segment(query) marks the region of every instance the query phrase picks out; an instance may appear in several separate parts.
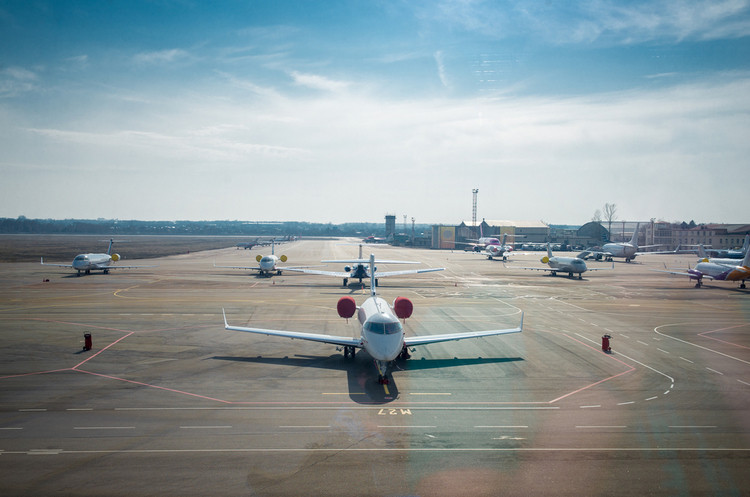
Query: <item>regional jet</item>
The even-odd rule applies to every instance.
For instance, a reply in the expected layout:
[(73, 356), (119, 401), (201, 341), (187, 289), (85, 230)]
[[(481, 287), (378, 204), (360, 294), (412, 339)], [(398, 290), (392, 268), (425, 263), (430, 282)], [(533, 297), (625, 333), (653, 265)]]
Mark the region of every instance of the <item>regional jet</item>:
[[(445, 268), (430, 268), (407, 270), (378, 272), (376, 267), (372, 267), (369, 271), (367, 266), (369, 259), (362, 258), (362, 244), (359, 247), (359, 258), (348, 260), (325, 260), (320, 262), (327, 263), (334, 263), (353, 264), (344, 267), (344, 272), (329, 271), (299, 268), (286, 268), (286, 270), (303, 273), (338, 277), (343, 279), (343, 287), (347, 286), (350, 278), (358, 279), (361, 284), (363, 279), (370, 278), (373, 282), (372, 286), (377, 286), (379, 278), (400, 275), (415, 274), (445, 270)], [(384, 260), (378, 260), (378, 263), (385, 264), (417, 264), (420, 262), (414, 261)]]
[(108, 274), (110, 269), (124, 269), (147, 268), (158, 267), (153, 265), (141, 266), (124, 266), (120, 265), (114, 266), (110, 264), (117, 261), (121, 258), (119, 254), (110, 252), (112, 251), (113, 240), (110, 239), (107, 253), (92, 253), (80, 254), (75, 257), (71, 264), (63, 264), (45, 263), (41, 257), (41, 264), (43, 265), (70, 268), (77, 270), (76, 276), (80, 276), (82, 273), (86, 274), (90, 274), (92, 270), (102, 270), (104, 274)]
[(542, 263), (548, 264), (548, 268), (532, 267), (521, 267), (518, 269), (545, 271), (549, 271), (552, 276), (556, 276), (558, 272), (567, 273), (571, 279), (575, 273), (581, 281), (583, 272), (609, 269), (614, 269), (614, 261), (612, 268), (588, 268), (584, 260), (577, 257), (567, 257), (553, 256), (549, 242), (547, 244), (547, 255), (541, 258)]
[(279, 257), (275, 255), (275, 243), (272, 239), (271, 245), (272, 249), (270, 255), (263, 256), (259, 253), (256, 257), (256, 261), (258, 262), (258, 266), (249, 267), (247, 266), (217, 266), (214, 262), (214, 267), (218, 268), (235, 269), (250, 270), (259, 271), (259, 276), (271, 277), (274, 273), (277, 275), (281, 275), (283, 270), (292, 270), (300, 268), (305, 266), (285, 267), (277, 265), (281, 262), (287, 262), (287, 255), (282, 255)]
[(750, 246), (750, 235), (746, 235), (744, 241), (742, 248), (739, 250), (724, 250), (710, 249), (706, 251), (711, 257), (721, 257), (731, 259), (743, 259), (748, 250)]
[[(597, 260), (603, 257), (608, 261), (611, 261), (613, 257), (621, 257), (625, 258), (625, 262), (629, 262), (635, 258), (639, 248), (638, 243), (638, 238), (640, 223), (637, 223), (630, 242), (611, 242), (604, 245), (601, 251), (593, 250), (586, 250), (577, 255), (578, 258), (586, 258), (593, 255)], [(647, 245), (640, 248), (654, 247), (659, 245)]]
[[(403, 327), (399, 319), (405, 320), (410, 317), (413, 311), (413, 303), (406, 297), (396, 297), (392, 307), (383, 299), (376, 294), (375, 286), (371, 284), (371, 295), (359, 307), (352, 296), (341, 297), (337, 304), (337, 311), (340, 317), (348, 319), (356, 314), (361, 326), (360, 336), (356, 338), (280, 330), (233, 326), (228, 325), (226, 314), (223, 309), (225, 329), (271, 336), (278, 336), (293, 339), (300, 339), (331, 344), (343, 348), (345, 358), (354, 358), (356, 349), (365, 349), (374, 360), (378, 373), (378, 383), (389, 384), (388, 373), (392, 362), (397, 359), (409, 359), (409, 347), (434, 343), (522, 332), (523, 313), (518, 327), (514, 328), (467, 332), (427, 336), (405, 336)], [(375, 257), (371, 254), (368, 261), (370, 274), (375, 274)]]
[(696, 289), (701, 287), (703, 278), (722, 281), (741, 281), (739, 288), (744, 289), (746, 288), (745, 280), (750, 279), (750, 251), (747, 252), (740, 265), (730, 264), (721, 264), (714, 262), (703, 261), (698, 263), (695, 268), (684, 271), (656, 270), (652, 268), (652, 271), (662, 272), (679, 275), (686, 275), (692, 280), (696, 280)]

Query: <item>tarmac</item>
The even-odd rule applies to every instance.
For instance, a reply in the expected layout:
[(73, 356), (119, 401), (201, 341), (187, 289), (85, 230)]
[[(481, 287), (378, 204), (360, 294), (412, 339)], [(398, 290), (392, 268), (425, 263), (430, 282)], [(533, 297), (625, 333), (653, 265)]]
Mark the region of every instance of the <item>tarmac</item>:
[[(365, 257), (422, 261), (413, 267), (446, 267), (445, 271), (379, 279), (378, 293), (389, 301), (403, 295), (414, 302), (414, 315), (404, 323), (407, 335), (436, 334), (516, 326), (524, 312), (523, 333), (416, 347), (408, 361), (396, 363), (389, 385), (378, 385), (375, 367), (365, 351), (348, 361), (334, 346), (224, 330), (222, 307), (230, 324), (358, 337), (358, 322), (337, 317), (336, 301), (350, 294), (360, 304), (369, 294), (369, 280), (344, 287), (340, 278), (288, 272), (261, 278), (249, 270), (219, 269), (213, 265), (256, 265), (255, 255), (270, 253), (270, 247), (214, 250), (148, 260), (156, 269), (112, 270), (79, 277), (71, 270), (32, 263), (0, 264), (0, 492), (4, 495), (258, 495), (425, 495), (747, 495), (750, 491), (750, 293), (731, 282), (706, 282), (700, 289), (687, 279), (650, 270), (693, 266), (698, 258), (690, 255), (640, 255), (633, 263), (615, 262), (614, 269), (585, 273), (582, 280), (513, 268), (542, 265), (542, 252), (516, 252), (506, 264), (472, 252), (400, 248), (377, 244), (364, 246)], [(357, 257), (356, 240), (302, 240), (276, 246), (276, 255), (288, 255), (287, 266), (320, 265), (322, 260)], [(602, 350), (602, 336), (610, 335), (611, 354)], [(85, 332), (91, 335), (93, 349), (83, 350)], [(58, 260), (71, 260), (75, 254), (48, 254)], [(587, 261), (588, 267), (612, 267), (608, 263)], [(343, 271), (343, 264), (328, 264), (327, 270)]]

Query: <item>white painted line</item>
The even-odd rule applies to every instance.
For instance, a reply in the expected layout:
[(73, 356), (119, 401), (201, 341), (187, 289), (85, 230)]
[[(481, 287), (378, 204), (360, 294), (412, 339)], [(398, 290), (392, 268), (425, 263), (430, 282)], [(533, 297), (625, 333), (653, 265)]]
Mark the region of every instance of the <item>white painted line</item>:
[(694, 362), (690, 360), (683, 357), (680, 357), (680, 359), (681, 359), (692, 364), (694, 363)]
[(630, 402), (625, 402), (619, 403), (616, 405), (626, 405), (633, 404), (636, 402), (634, 401), (628, 401)]
[(628, 427), (625, 425), (603, 426), (599, 425), (601, 426), (576, 426), (576, 428), (581, 429), (623, 429)]
[(670, 352), (664, 350), (659, 348), (656, 349), (666, 354), (670, 354)]
[(615, 333), (613, 331), (605, 327), (604, 330), (611, 333)]
[(718, 374), (722, 375), (724, 374), (716, 370), (706, 367), (706, 369), (713, 372)]
[(584, 406), (581, 406), (579, 407), (583, 409), (588, 408), (599, 408), (602, 406), (600, 405), (588, 405)]
[(743, 380), (739, 380), (739, 378), (737, 381), (745, 385), (750, 386), (750, 383), (744, 382)]
[(23, 430), (23, 428), (21, 427), (0, 427), (0, 430)]
[(474, 428), (479, 429), (509, 429), (528, 428), (528, 426), (526, 425), (519, 425), (515, 426), (509, 425), (506, 426), (500, 425), (495, 426), (491, 425), (476, 425), (478, 426), (474, 426)]
[(629, 336), (625, 335), (621, 333), (620, 332), (620, 336), (624, 337), (625, 338), (629, 338)]
[(379, 425), (378, 428), (397, 428), (401, 429), (410, 428), (433, 428), (431, 429), (437, 428), (437, 426), (433, 426), (407, 425)]
[(329, 429), (331, 425), (317, 425), (319, 426), (313, 425), (282, 425), (278, 427), (284, 429), (306, 429), (304, 428), (311, 429)]
[(100, 427), (74, 427), (75, 430), (118, 430), (135, 429), (135, 427), (133, 426), (102, 426)]
[(717, 428), (717, 426), (711, 426), (691, 425), (693, 426), (687, 425), (670, 425), (669, 428), (690, 429), (711, 428)]
[(48, 410), (46, 409), (19, 409), (19, 412), (45, 412)]
[(453, 393), (447, 392), (442, 393), (440, 392), (436, 392), (432, 393), (428, 392), (412, 392), (414, 393), (409, 393), (409, 395), (413, 395), (434, 396), (451, 396), (452, 394)]
[(653, 400), (658, 398), (658, 396), (653, 396), (655, 397), (651, 397), (644, 400), (648, 401)]
[(57, 455), (63, 452), (63, 449), (32, 449), (26, 453), (29, 455)]
[(69, 408), (65, 410), (68, 411), (93, 411), (93, 408)]
[(230, 429), (233, 427), (231, 426), (180, 426), (180, 429)]
[(647, 346), (650, 345), (642, 341), (638, 340), (637, 341), (637, 342), (643, 345)]

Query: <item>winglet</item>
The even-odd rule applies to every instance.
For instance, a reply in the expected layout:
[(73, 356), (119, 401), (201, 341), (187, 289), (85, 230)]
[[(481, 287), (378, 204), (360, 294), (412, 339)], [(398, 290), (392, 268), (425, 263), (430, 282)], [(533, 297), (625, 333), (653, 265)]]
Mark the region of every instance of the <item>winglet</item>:
[(523, 325), (524, 313), (522, 310), (521, 315), (521, 320), (519, 325), (519, 329), (521, 333), (523, 330)]
[(224, 321), (225, 328), (226, 330), (229, 326), (227, 322), (226, 316), (224, 308), (222, 308), (223, 317)]
[(370, 270), (370, 277), (371, 297), (376, 297), (376, 291), (377, 281), (376, 277), (375, 258), (374, 254), (370, 254), (369, 262)]

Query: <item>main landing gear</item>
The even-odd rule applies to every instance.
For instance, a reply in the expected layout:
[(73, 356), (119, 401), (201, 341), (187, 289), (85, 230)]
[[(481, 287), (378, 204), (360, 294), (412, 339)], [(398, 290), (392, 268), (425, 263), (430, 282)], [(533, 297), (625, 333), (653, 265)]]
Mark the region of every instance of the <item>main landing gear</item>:
[(355, 356), (356, 350), (354, 346), (344, 346), (344, 358), (347, 359), (351, 358), (353, 360)]

